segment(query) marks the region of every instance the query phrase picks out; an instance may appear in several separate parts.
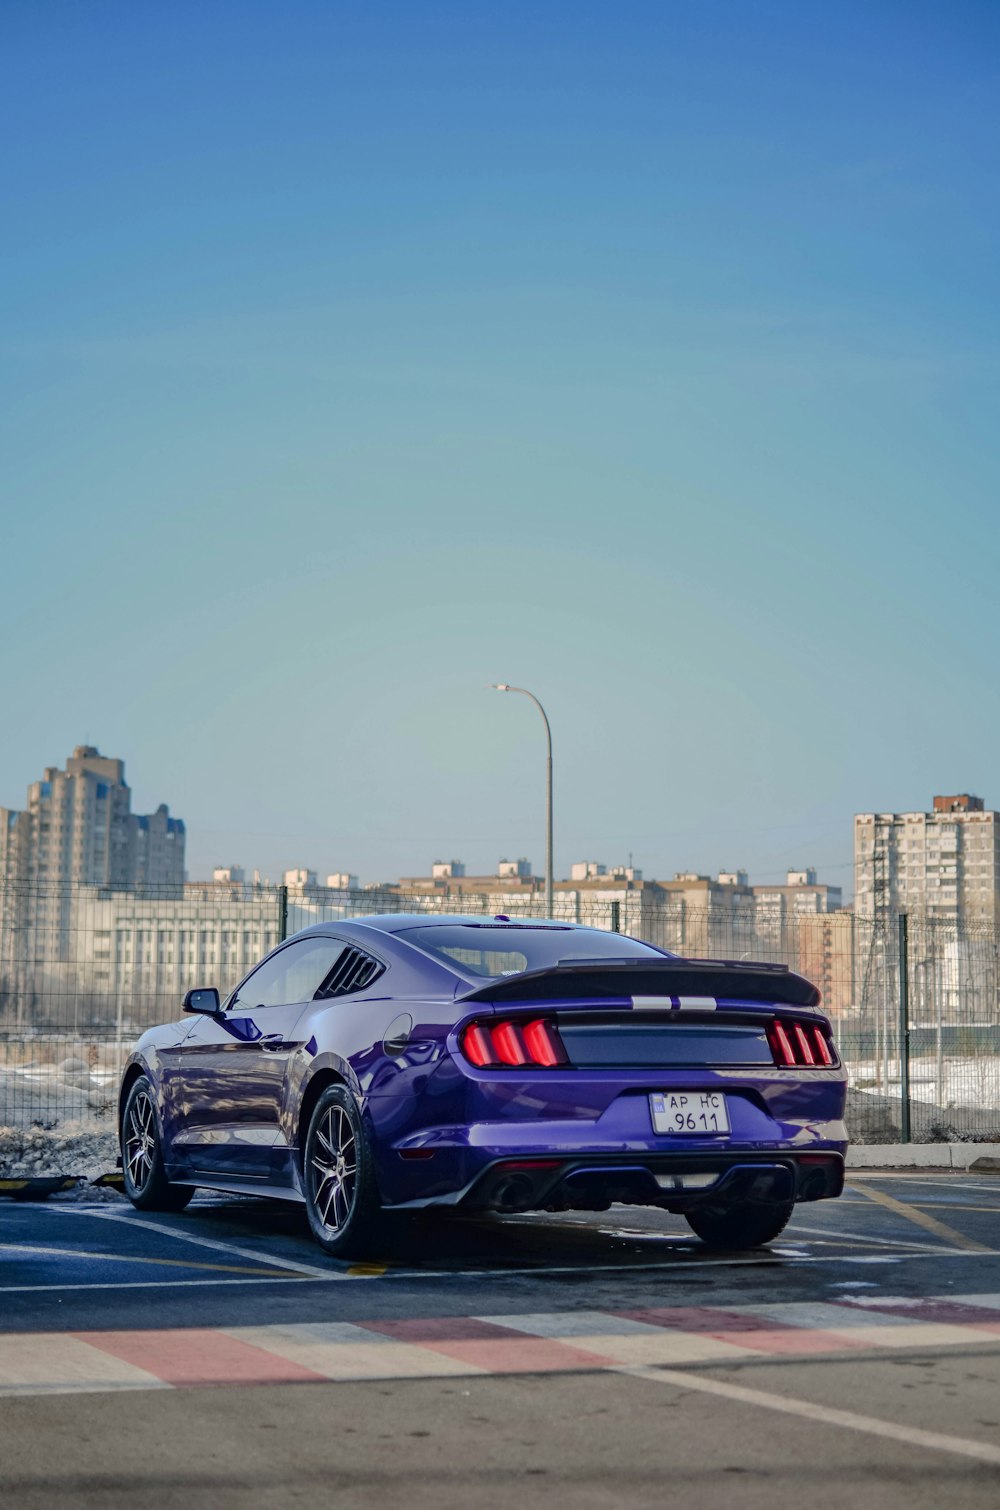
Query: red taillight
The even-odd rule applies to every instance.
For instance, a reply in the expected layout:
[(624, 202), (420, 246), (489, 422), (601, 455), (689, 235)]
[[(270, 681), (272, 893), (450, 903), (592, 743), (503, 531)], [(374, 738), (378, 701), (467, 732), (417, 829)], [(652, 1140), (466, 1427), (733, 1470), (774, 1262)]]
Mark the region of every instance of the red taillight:
[(821, 1063), (825, 1066), (832, 1066), (833, 1062), (833, 1058), (824, 1033), (821, 1028), (817, 1027), (814, 1031), (815, 1042), (818, 1050)]
[(550, 1067), (567, 1062), (567, 1055), (555, 1028), (542, 1018), (528, 1023), (523, 1030), (524, 1041), (531, 1059), (541, 1066)]
[(503, 1022), (491, 1028), (491, 1036), (496, 1053), (502, 1063), (510, 1065), (521, 1065), (529, 1062), (529, 1055), (519, 1026), (511, 1022)]
[(477, 1067), (484, 1067), (495, 1062), (495, 1054), (490, 1036), (485, 1027), (480, 1024), (474, 1024), (465, 1030), (462, 1041), (463, 1050), (467, 1058)]
[(790, 1021), (785, 1027), (779, 1019), (774, 1019), (768, 1031), (768, 1037), (775, 1063), (783, 1067), (828, 1067), (833, 1065), (834, 1059), (823, 1028), (817, 1024), (804, 1024)]
[(795, 1034), (802, 1056), (801, 1062), (810, 1066), (815, 1064), (815, 1057), (812, 1046), (801, 1024), (796, 1024), (794, 1030)]
[(479, 1068), (499, 1066), (555, 1067), (569, 1062), (555, 1025), (541, 1018), (525, 1023), (508, 1020), (490, 1024), (475, 1023), (465, 1029), (461, 1038), (462, 1051), (472, 1064)]
[(776, 1063), (780, 1065), (794, 1065), (796, 1061), (791, 1043), (780, 1022), (775, 1020), (772, 1025), (772, 1052)]

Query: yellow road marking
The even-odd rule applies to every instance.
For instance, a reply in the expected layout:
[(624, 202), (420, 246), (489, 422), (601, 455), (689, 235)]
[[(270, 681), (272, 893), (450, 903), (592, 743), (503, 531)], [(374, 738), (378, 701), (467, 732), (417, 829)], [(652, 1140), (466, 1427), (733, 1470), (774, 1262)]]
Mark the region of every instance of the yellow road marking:
[(988, 1253), (994, 1250), (966, 1236), (955, 1229), (911, 1205), (903, 1202), (881, 1190), (860, 1185), (850, 1187), (860, 1192), (870, 1200), (892, 1211), (926, 1230), (967, 1251)]
[(171, 1266), (193, 1269), (249, 1274), (259, 1277), (290, 1278), (288, 1271), (265, 1268), (256, 1268), (171, 1259), (133, 1256), (19, 1244), (0, 1244), (0, 1250), (39, 1253), (57, 1256), (160, 1266)]
[(347, 1271), (348, 1275), (354, 1277), (378, 1277), (385, 1274), (389, 1267), (389, 1263), (359, 1263), (349, 1267)]
[[(932, 1211), (942, 1210), (949, 1211), (966, 1211), (992, 1214), (1000, 1216), (1000, 1206), (980, 1207), (982, 1206), (965, 1205), (942, 1201), (918, 1201), (910, 1203), (917, 1209)], [(838, 1199), (838, 1208), (853, 1205), (863, 1206), (866, 1201), (847, 1199), (842, 1197)]]

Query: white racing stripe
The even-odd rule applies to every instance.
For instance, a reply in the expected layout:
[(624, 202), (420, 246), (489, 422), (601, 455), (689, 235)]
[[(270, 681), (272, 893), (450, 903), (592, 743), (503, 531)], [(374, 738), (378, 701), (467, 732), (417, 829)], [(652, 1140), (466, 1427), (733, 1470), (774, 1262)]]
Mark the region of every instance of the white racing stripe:
[(717, 1001), (715, 997), (685, 996), (678, 997), (647, 995), (631, 996), (633, 1010), (666, 1011), (695, 1011), (704, 1012), (717, 1010)]
[(653, 1367), (624, 1365), (613, 1370), (631, 1377), (702, 1393), (799, 1417), (814, 1422), (892, 1440), (931, 1451), (948, 1453), (1000, 1465), (1000, 1446), (899, 1424), (873, 1417), (709, 1378), (703, 1375)]

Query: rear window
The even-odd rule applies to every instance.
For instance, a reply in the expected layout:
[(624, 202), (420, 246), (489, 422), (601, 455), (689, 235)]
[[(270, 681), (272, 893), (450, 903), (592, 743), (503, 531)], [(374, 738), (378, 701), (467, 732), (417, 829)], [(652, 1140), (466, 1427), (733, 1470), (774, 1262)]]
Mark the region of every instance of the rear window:
[(664, 953), (643, 942), (612, 933), (569, 926), (470, 923), (427, 925), (401, 930), (398, 936), (468, 976), (483, 978), (496, 978), (568, 963), (622, 959), (664, 959)]

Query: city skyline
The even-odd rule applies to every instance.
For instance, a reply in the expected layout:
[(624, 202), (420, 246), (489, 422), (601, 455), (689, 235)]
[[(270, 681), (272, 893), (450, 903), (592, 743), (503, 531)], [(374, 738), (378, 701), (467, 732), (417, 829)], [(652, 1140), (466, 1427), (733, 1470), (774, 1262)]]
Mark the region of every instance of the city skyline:
[[(0, 884), (167, 888), (187, 882), (285, 885), (297, 890), (423, 890), (427, 883), (473, 894), (510, 883), (534, 894), (544, 881), (531, 857), (500, 855), (492, 866), (469, 867), (458, 855), (444, 861), (439, 855), (421, 870), (370, 877), (356, 870), (298, 863), (282, 864), (273, 875), (260, 866), (234, 860), (213, 866), (206, 876), (185, 866), (187, 827), (162, 801), (152, 815), (133, 814), (124, 761), (87, 744), (76, 746), (64, 769), (50, 765), (29, 785), (23, 809), (0, 806)], [(891, 911), (932, 912), (942, 920), (996, 922), (1000, 900), (1000, 845), (995, 840), (997, 816), (979, 796), (967, 793), (933, 796), (931, 809), (854, 814), (852, 876), (820, 879), (817, 867), (792, 862), (782, 874), (762, 875), (740, 865), (711, 869), (699, 866), (647, 875), (629, 851), (627, 862), (577, 858), (555, 872), (559, 888), (612, 886), (621, 883), (665, 889), (692, 882), (756, 894), (819, 888), (824, 894), (822, 912), (854, 907), (869, 915), (884, 907)]]
[[(358, 874), (314, 865), (282, 864), (273, 878), (260, 865), (232, 862), (210, 866), (212, 876), (194, 874), (185, 865), (185, 849), (189, 837), (184, 819), (170, 815), (169, 804), (161, 802), (152, 815), (131, 813), (132, 788), (125, 780), (125, 760), (103, 754), (97, 746), (84, 744), (75, 746), (65, 768), (45, 766), (42, 777), (29, 783), (23, 809), (0, 804), (0, 878), (71, 884), (170, 886), (184, 880), (261, 881), (265, 884), (317, 885), (319, 875), (326, 874), (328, 886), (346, 889), (358, 883)], [(508, 877), (541, 881), (536, 864), (525, 855), (513, 860), (501, 855), (492, 868), (474, 868), (455, 858), (445, 862), (436, 857), (420, 875)], [(571, 861), (556, 879), (563, 883), (601, 878), (642, 881), (643, 870), (629, 862)], [(730, 871), (733, 885), (748, 884), (748, 871), (741, 867), (724, 867), (711, 877), (702, 870), (680, 871), (647, 880), (679, 880), (686, 876), (723, 881)], [(815, 877), (815, 867), (785, 866), (788, 881), (795, 870)], [(401, 870), (384, 884), (406, 885), (406, 877)], [(364, 884), (375, 887), (382, 882), (366, 876)]]
[[(412, 839), (386, 844), (387, 862), (378, 872), (356, 863), (346, 835), (342, 843), (335, 835), (329, 842), (329, 856), (317, 859), (318, 846), (306, 833), (281, 845), (280, 834), (225, 829), (237, 840), (224, 857), (215, 842), (174, 817), (169, 823), (180, 822), (188, 862), (185, 867), (189, 880), (208, 880), (215, 870), (236, 866), (249, 880), (256, 874), (271, 884), (278, 884), (285, 873), (299, 868), (323, 875), (340, 872), (361, 876), (363, 885), (398, 884), (400, 876), (426, 874), (453, 847), (433, 840), (420, 852)], [(618, 840), (593, 845), (586, 834), (574, 853), (557, 837), (556, 880), (569, 881), (574, 870), (599, 851), (608, 870), (635, 868), (652, 880), (669, 880), (692, 873), (713, 879), (728, 873), (746, 872), (752, 884), (780, 884), (788, 871), (809, 869), (820, 873), (843, 891), (846, 903), (852, 901), (857, 861), (855, 838), (845, 819), (835, 821), (840, 832), (833, 852), (851, 854), (848, 860), (817, 862), (815, 856), (823, 846), (814, 842), (803, 857), (803, 847), (776, 842), (769, 868), (757, 868), (740, 858), (731, 863), (738, 846), (718, 830), (686, 830), (682, 853), (693, 858), (686, 865), (670, 855), (660, 867), (648, 865), (644, 857), (653, 849), (626, 849)], [(509, 856), (518, 855), (527, 860), (536, 877), (541, 874), (540, 843), (537, 835), (533, 852), (531, 843), (521, 847), (479, 839), (474, 846), (460, 846), (469, 854), (480, 856), (482, 861), (469, 863), (464, 853), (460, 858), (470, 874), (493, 876)], [(897, 802), (880, 812), (923, 812), (924, 807), (905, 808)], [(16, 812), (16, 797), (0, 803), (0, 812)], [(795, 831), (795, 825), (779, 825), (769, 832), (779, 835)], [(168, 813), (173, 805), (159, 802), (152, 818)], [(402, 864), (400, 856), (417, 852), (417, 864)], [(76, 746), (75, 754), (86, 748), (101, 759), (97, 746)], [(140, 777), (139, 786), (128, 788), (133, 796), (146, 790)], [(29, 777), (27, 806), (38, 775)], [(263, 846), (252, 842), (259, 837), (269, 841)], [(0, 787), (0, 800), (9, 795)]]

